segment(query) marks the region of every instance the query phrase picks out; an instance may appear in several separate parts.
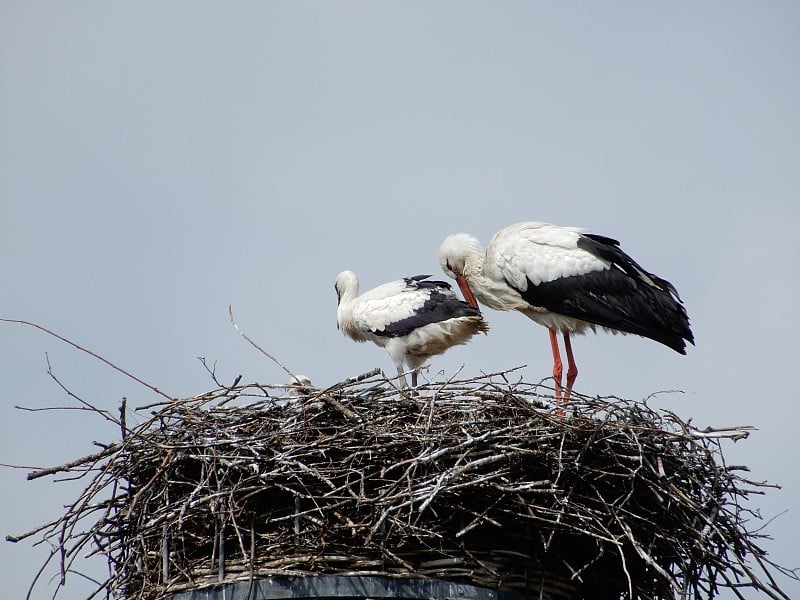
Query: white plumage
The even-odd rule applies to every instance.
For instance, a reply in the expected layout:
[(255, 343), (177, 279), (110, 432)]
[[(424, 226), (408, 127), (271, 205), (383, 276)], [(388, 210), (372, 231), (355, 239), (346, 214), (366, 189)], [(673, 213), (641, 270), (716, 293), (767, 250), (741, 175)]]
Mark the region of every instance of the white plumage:
[(288, 395), (295, 398), (310, 394), (315, 389), (310, 378), (302, 374), (295, 374), (290, 377), (290, 381), (286, 384), (286, 388)]
[[(617, 241), (576, 227), (565, 227), (539, 222), (520, 222), (495, 233), (485, 251), (474, 237), (464, 233), (448, 236), (440, 246), (439, 257), (442, 270), (457, 281), (468, 302), (477, 308), (477, 301), (497, 310), (517, 310), (549, 329), (554, 362), (553, 372), (557, 397), (566, 401), (577, 374), (569, 335), (598, 327), (616, 332), (631, 333), (651, 338), (685, 355), (685, 340), (694, 343), (687, 316), (676, 290), (669, 282), (646, 271), (621, 250)], [(567, 389), (562, 398), (561, 385), (562, 365), (555, 332), (562, 332), (568, 361)]]
[(488, 331), (488, 326), (482, 318), (479, 310), (458, 299), (446, 282), (428, 280), (428, 276), (409, 277), (380, 285), (360, 295), (358, 279), (353, 271), (344, 271), (337, 276), (335, 287), (338, 297), (337, 325), (345, 335), (358, 342), (370, 341), (385, 348), (391, 357), (405, 385), (404, 364), (412, 371), (412, 386), (417, 386), (417, 370), (428, 358), (442, 353), (452, 346), (465, 343), (476, 333)]

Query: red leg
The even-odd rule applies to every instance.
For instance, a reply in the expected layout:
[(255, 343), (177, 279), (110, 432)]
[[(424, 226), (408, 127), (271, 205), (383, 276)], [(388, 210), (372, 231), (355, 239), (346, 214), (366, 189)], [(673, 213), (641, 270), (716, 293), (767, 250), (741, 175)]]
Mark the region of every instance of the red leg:
[(574, 358), (572, 350), (570, 337), (568, 332), (564, 332), (563, 335), (568, 364), (568, 368), (566, 380), (567, 388), (564, 397), (564, 403), (566, 404), (572, 390), (574, 382), (578, 374), (578, 370)]
[(553, 376), (555, 383), (555, 394), (557, 404), (562, 405), (562, 390), (561, 383), (563, 371), (563, 364), (561, 359), (555, 330), (549, 328), (550, 339), (553, 356)]

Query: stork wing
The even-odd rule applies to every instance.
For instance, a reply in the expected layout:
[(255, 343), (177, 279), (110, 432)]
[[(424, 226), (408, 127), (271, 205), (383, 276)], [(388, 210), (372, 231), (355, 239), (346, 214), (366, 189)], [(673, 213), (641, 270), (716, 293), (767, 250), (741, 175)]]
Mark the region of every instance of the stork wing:
[(610, 264), (607, 260), (579, 247), (582, 229), (574, 227), (562, 227), (545, 223), (526, 222), (513, 225), (502, 230), (494, 236), (487, 247), (484, 270), (487, 275), (499, 282), (506, 282), (520, 292), (525, 292), (530, 282), (534, 285), (576, 275), (608, 269)]
[(481, 314), (466, 303), (457, 299), (449, 284), (443, 281), (427, 280), (427, 276), (414, 276), (379, 286), (359, 297), (353, 311), (354, 318), (360, 329), (378, 336), (395, 337), (407, 335), (416, 329), (427, 325), (462, 316), (472, 316)]

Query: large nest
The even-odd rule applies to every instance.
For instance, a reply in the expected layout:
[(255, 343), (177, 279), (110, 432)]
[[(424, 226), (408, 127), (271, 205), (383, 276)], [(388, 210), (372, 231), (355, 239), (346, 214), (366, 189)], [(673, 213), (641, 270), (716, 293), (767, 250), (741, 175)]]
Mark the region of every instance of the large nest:
[[(549, 389), (515, 380), (510, 373), (424, 385), (413, 399), (376, 372), (322, 390), (292, 386), (235, 385), (187, 399), (146, 407), (150, 416), (132, 429), (122, 424), (123, 439), (95, 455), (33, 476), (67, 469), (95, 473), (89, 488), (64, 517), (37, 531), (63, 550), (55, 555), (70, 563), (82, 548), (92, 545), (110, 561), (109, 578), (97, 588), (102, 595), (146, 600), (191, 587), (267, 576), (321, 574), (431, 577), (548, 598), (715, 598), (723, 588), (754, 588), (774, 598), (786, 598), (771, 573), (787, 571), (772, 563), (757, 543), (761, 535), (747, 524), (761, 517), (746, 507), (746, 498), (766, 486), (742, 477), (743, 468), (726, 465), (720, 449), (721, 440), (747, 436), (747, 428), (698, 431), (670, 412), (652, 410), (645, 402), (573, 396), (566, 415), (553, 408)], [(75, 527), (89, 515), (91, 527)]]

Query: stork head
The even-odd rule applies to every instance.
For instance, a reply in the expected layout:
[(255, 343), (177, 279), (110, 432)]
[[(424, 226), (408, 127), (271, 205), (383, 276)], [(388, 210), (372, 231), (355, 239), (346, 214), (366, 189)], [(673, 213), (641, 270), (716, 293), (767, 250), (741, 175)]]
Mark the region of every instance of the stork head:
[(478, 308), (478, 304), (468, 282), (470, 278), (478, 273), (482, 266), (482, 255), (483, 251), (478, 240), (469, 234), (463, 233), (449, 235), (441, 245), (439, 251), (439, 259), (441, 268), (446, 275), (456, 280), (467, 302), (474, 308)]
[(356, 274), (351, 271), (347, 270), (342, 272), (336, 277), (335, 288), (337, 295), (337, 302), (338, 306), (337, 315), (337, 329), (342, 329), (342, 322), (343, 316), (348, 310), (350, 302), (358, 296), (359, 283)]
[(312, 383), (309, 377), (301, 374), (297, 374), (291, 376), (287, 386), (304, 387), (311, 387)]
[(314, 389), (314, 387), (311, 381), (307, 376), (300, 374), (292, 375), (285, 387), (289, 395), (293, 397), (297, 397), (308, 394)]
[(338, 299), (337, 303), (341, 306), (343, 299), (352, 299), (358, 295), (358, 289), (359, 285), (357, 277), (355, 273), (349, 270), (345, 270), (336, 277), (335, 288)]

